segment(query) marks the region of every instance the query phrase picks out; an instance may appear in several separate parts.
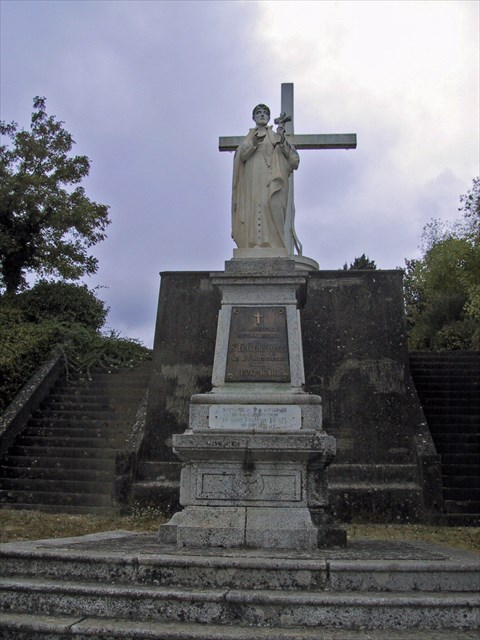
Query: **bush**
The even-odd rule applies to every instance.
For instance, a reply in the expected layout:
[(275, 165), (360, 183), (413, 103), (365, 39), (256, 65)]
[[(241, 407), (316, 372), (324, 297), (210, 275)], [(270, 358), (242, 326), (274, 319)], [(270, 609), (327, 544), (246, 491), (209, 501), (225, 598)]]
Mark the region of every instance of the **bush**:
[(109, 370), (134, 366), (137, 362), (150, 359), (152, 352), (136, 341), (120, 337), (116, 334), (102, 335), (98, 331), (104, 324), (107, 310), (104, 304), (87, 287), (60, 282), (50, 283), (42, 281), (30, 290), (14, 296), (6, 295), (0, 298), (0, 412), (5, 409), (33, 373), (51, 357), (53, 350), (57, 349), (63, 354), (67, 375), (83, 375), (89, 377), (92, 371), (99, 368)]
[(96, 330), (104, 326), (108, 310), (103, 301), (99, 300), (91, 290), (85, 285), (80, 285), (62, 282), (48, 282), (43, 280), (29, 290), (8, 298), (9, 304), (22, 312), (25, 321), (29, 322), (38, 323), (48, 319), (54, 319), (61, 322), (78, 324)]
[[(10, 309), (0, 308), (0, 343), (2, 347), (0, 351), (0, 411), (4, 410), (28, 379), (50, 356), (54, 347), (59, 341), (61, 332), (55, 322), (37, 324), (20, 322), (18, 316)], [(4, 322), (7, 317), (10, 322)]]

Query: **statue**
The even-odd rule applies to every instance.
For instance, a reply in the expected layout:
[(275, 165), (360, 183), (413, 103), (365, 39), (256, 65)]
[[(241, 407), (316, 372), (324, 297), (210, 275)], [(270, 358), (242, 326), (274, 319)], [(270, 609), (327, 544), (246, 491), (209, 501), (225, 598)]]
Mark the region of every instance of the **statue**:
[(232, 236), (239, 249), (248, 249), (257, 247), (287, 250), (287, 243), (285, 237), (285, 223), (288, 199), (289, 177), (293, 170), (297, 169), (299, 164), (299, 154), (286, 138), (284, 124), (290, 119), (283, 114), (274, 122), (279, 125), (275, 133), (268, 124), (270, 117), (270, 110), (266, 105), (260, 104), (254, 108), (252, 116), (256, 125), (245, 137), (235, 153), (234, 164), (232, 203)]

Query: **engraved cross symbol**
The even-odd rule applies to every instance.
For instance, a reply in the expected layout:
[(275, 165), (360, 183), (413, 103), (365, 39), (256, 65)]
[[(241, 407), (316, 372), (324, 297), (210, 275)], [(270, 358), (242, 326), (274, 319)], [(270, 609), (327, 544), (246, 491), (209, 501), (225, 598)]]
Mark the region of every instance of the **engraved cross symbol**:
[(256, 324), (259, 325), (260, 323), (261, 318), (263, 318), (263, 315), (258, 311), (254, 314), (254, 318), (256, 319)]

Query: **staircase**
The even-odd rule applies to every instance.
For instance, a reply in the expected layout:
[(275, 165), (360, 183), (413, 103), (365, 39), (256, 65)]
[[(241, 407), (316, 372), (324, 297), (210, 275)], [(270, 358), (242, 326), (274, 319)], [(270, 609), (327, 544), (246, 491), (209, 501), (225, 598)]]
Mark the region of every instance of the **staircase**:
[(138, 407), (147, 388), (150, 371), (150, 362), (144, 362), (131, 369), (123, 369), (110, 373), (94, 373), (91, 380), (81, 379), (60, 381), (38, 410), (31, 416), (24, 430), (17, 438), (0, 464), (0, 505), (21, 509), (33, 509), (49, 512), (104, 514), (116, 511), (112, 498), (115, 475), (115, 459), (117, 451), (122, 448), (129, 433)]
[(305, 552), (241, 549), (179, 549), (159, 546), (155, 535), (111, 532), (63, 540), (5, 544), (0, 547), (0, 637), (6, 640), (55, 640), (71, 638), (82, 640), (126, 639), (161, 640), (383, 640), (387, 638), (418, 640), (464, 640), (475, 637), (479, 622), (478, 555), (429, 544), (397, 541), (353, 541), (347, 548)]
[(413, 379), (436, 447), (442, 461), (444, 508), (443, 523), (454, 526), (469, 525), (480, 526), (480, 352), (425, 352), (410, 353), (410, 365)]

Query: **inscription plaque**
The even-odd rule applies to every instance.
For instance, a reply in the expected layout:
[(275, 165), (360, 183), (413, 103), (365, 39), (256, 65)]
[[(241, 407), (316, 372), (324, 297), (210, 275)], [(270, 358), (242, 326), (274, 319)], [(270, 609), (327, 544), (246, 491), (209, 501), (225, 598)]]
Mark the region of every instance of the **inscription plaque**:
[(297, 430), (301, 428), (301, 406), (273, 405), (212, 405), (209, 410), (209, 428), (215, 429), (234, 430), (276, 430), (278, 431), (296, 429)]
[(290, 365), (289, 361), (286, 310), (284, 306), (272, 307), (233, 307), (232, 311), (229, 336), (226, 370), (226, 382), (290, 382)]

